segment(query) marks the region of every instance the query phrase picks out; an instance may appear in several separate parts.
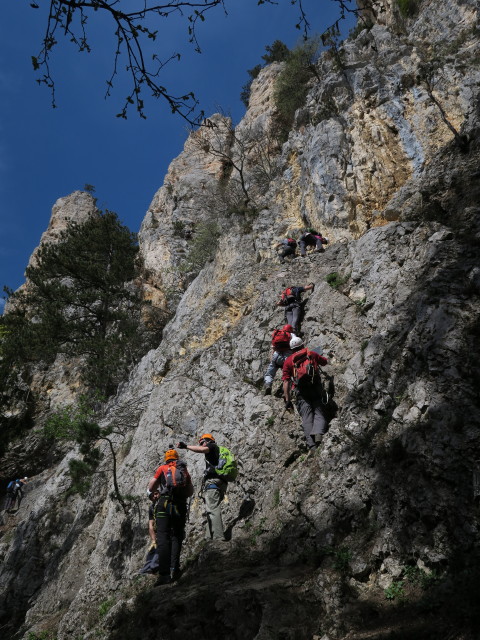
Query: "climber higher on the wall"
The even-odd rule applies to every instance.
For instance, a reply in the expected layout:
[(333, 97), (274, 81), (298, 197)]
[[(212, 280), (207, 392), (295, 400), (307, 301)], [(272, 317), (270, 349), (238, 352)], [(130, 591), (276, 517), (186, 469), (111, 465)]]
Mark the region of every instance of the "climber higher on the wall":
[(13, 509), (17, 500), (18, 500), (17, 506), (17, 510), (18, 510), (23, 499), (23, 489), (27, 482), (28, 478), (24, 477), (23, 479), (17, 479), (10, 482), (7, 487), (7, 493), (5, 505), (4, 510), (9, 511)]
[(158, 467), (148, 486), (148, 496), (158, 488), (160, 496), (154, 507), (154, 516), (156, 532), (156, 541), (158, 556), (158, 564), (159, 578), (156, 584), (164, 584), (173, 580), (179, 575), (180, 567), (179, 562), (182, 544), (185, 536), (185, 526), (187, 514), (187, 500), (194, 492), (192, 481), (185, 463), (180, 461), (177, 451), (170, 448), (165, 454), (165, 464)]
[(272, 333), (271, 352), (271, 360), (264, 377), (265, 388), (264, 389), (264, 395), (270, 395), (272, 390), (272, 384), (278, 368), (282, 368), (287, 357), (292, 354), (289, 344), (293, 336), (294, 338), (293, 325), (287, 324), (281, 329), (277, 329)]
[(297, 243), (294, 238), (287, 238), (282, 241), (276, 245), (275, 249), (278, 253), (278, 249), (282, 249), (279, 254), (279, 259), (282, 264), (285, 262), (285, 257), (290, 256), (294, 257), (296, 253)]
[(302, 311), (302, 302), (301, 297), (304, 292), (309, 290), (314, 291), (315, 284), (311, 283), (303, 287), (289, 287), (282, 292), (280, 300), (277, 302), (277, 306), (285, 306), (285, 322), (293, 327), (293, 332), (297, 333), (299, 329), (299, 323)]
[(328, 239), (323, 237), (321, 234), (314, 231), (305, 231), (302, 235), (299, 240), (299, 245), (301, 256), (305, 258), (306, 252), (306, 247), (309, 246), (315, 247), (317, 252), (324, 252), (323, 245), (328, 243)]
[(294, 336), (290, 342), (290, 347), (293, 352), (286, 360), (283, 366), (283, 373), (282, 378), (286, 408), (293, 408), (292, 399), (292, 391), (295, 391), (297, 408), (301, 417), (307, 445), (311, 450), (320, 444), (321, 438), (326, 431), (326, 420), (323, 412), (322, 391), (319, 368), (327, 364), (327, 359), (315, 352), (305, 348), (302, 339)]
[[(207, 433), (200, 436), (198, 445), (188, 445), (183, 442), (176, 443), (179, 449), (187, 449), (196, 453), (201, 453), (205, 455), (206, 468), (204, 473), (203, 492), (205, 503), (207, 520), (206, 539), (225, 540), (221, 509), (221, 503), (225, 495), (228, 481), (235, 479), (237, 473), (235, 460), (230, 451), (224, 447), (220, 448), (216, 443), (212, 434)], [(221, 452), (228, 456), (229, 460), (221, 458)]]

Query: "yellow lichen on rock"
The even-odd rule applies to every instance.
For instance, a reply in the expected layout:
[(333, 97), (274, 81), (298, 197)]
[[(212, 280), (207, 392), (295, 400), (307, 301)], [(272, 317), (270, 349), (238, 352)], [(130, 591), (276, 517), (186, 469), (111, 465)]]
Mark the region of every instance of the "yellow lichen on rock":
[(304, 224), (300, 214), (301, 208), (301, 191), (299, 186), (301, 173), (301, 166), (298, 160), (298, 153), (292, 152), (289, 156), (288, 163), (291, 168), (292, 176), (291, 180), (285, 182), (284, 186), (278, 193), (276, 197), (276, 202), (282, 206), (282, 217), (287, 222), (289, 227), (296, 228), (301, 228)]
[(193, 349), (206, 348), (211, 346), (220, 339), (236, 325), (245, 314), (248, 309), (254, 301), (255, 295), (254, 288), (250, 285), (239, 298), (230, 298), (226, 304), (221, 306), (219, 311), (213, 316), (202, 337), (195, 336), (186, 347), (188, 351)]

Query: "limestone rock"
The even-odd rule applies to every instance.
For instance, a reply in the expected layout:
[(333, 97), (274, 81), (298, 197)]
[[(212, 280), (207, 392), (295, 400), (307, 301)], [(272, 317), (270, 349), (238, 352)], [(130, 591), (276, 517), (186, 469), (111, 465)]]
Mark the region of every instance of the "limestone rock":
[[(260, 139), (268, 139), (273, 81), (280, 65), (266, 69), (252, 85), (251, 109), (235, 131), (220, 115), (211, 117), (220, 126), (190, 136), (152, 202), (141, 229), (140, 242), (152, 302), (172, 314), (159, 347), (145, 355), (107, 407), (106, 421), (128, 415), (128, 437), (115, 439), (119, 490), (138, 498), (127, 514), (111, 498), (111, 464), (106, 447), (100, 478), (85, 498), (68, 496), (68, 461), (78, 453), (71, 449), (62, 461), (38, 469), (20, 512), (4, 521), (0, 572), (3, 612), (17, 605), (7, 634), (54, 630), (57, 639), (104, 637), (108, 640), (169, 637), (175, 619), (175, 634), (210, 638), (213, 624), (219, 637), (265, 640), (275, 637), (348, 639), (398, 633), (415, 618), (421, 636), (445, 627), (469, 638), (475, 621), (467, 594), (474, 591), (478, 521), (475, 498), (479, 454), (478, 241), (480, 235), (478, 167), (478, 68), (474, 63), (478, 45), (471, 1), (421, 2), (419, 13), (401, 21), (395, 3), (384, 0), (373, 3), (373, 25), (342, 45), (340, 73), (327, 54), (318, 63), (321, 81), (312, 84), (304, 108), (283, 147), (271, 149), (273, 171), (261, 191), (255, 169), (258, 147), (247, 149), (245, 176), (255, 205), (242, 208), (222, 200), (222, 189), (234, 174), (226, 159), (235, 161), (242, 152), (238, 136), (253, 127)], [(181, 439), (193, 444), (207, 430), (238, 455), (240, 480), (230, 486), (222, 506), (229, 543), (204, 544), (204, 505), (197, 493), (192, 501), (183, 561), (186, 571), (176, 585), (155, 587), (134, 577), (143, 562), (147, 544), (145, 486), (167, 447)], [(308, 346), (320, 346), (328, 356), (329, 430), (316, 452), (307, 452), (297, 414), (284, 413), (278, 378), (272, 396), (261, 395), (263, 374), (268, 363), (271, 330), (284, 322), (277, 298), (286, 285), (317, 284), (306, 300), (302, 329)], [(279, 264), (272, 248), (280, 238), (312, 224), (332, 240), (325, 251)], [(222, 232), (204, 264), (184, 275), (202, 225), (214, 221)], [(436, 70), (435, 104), (419, 77), (425, 53), (434, 42), (443, 57), (445, 73)], [(384, 590), (399, 582), (410, 598), (393, 621)], [(204, 466), (202, 455), (183, 453), (199, 490)], [(434, 618), (422, 611), (421, 581), (432, 585), (428, 603), (438, 605)], [(208, 151), (213, 142), (226, 152), (222, 162)], [(467, 599), (459, 621), (453, 605), (461, 596)], [(457, 132), (471, 142), (461, 146), (437, 106)], [(407, 574), (421, 576), (414, 587)]]

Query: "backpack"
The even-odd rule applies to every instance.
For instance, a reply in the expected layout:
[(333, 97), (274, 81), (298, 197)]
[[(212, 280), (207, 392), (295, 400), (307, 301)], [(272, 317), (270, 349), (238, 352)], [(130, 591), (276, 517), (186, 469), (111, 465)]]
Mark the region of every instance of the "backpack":
[(284, 329), (276, 329), (272, 335), (272, 345), (275, 351), (284, 350), (289, 348), (289, 345), (292, 334)]
[(305, 348), (293, 355), (293, 379), (297, 388), (300, 392), (311, 391), (318, 387), (321, 382), (318, 365), (314, 361), (311, 355), (313, 352)]
[(193, 492), (193, 489), (190, 475), (184, 462), (175, 461), (174, 463), (162, 466), (162, 471), (165, 478), (165, 484), (160, 485), (160, 491), (161, 495), (169, 495), (175, 498), (185, 499), (191, 496)]
[(216, 474), (222, 479), (228, 482), (235, 480), (238, 474), (237, 462), (233, 453), (227, 448), (219, 445), (219, 459), (218, 463), (215, 467)]
[(14, 492), (15, 494), (16, 482), (17, 481), (10, 481), (8, 485), (7, 486), (7, 493), (13, 494)]
[(285, 289), (281, 294), (280, 304), (284, 306), (285, 306), (295, 301), (295, 296), (293, 292), (293, 289), (289, 287), (289, 288)]
[(297, 247), (297, 243), (295, 239), (291, 238), (287, 238), (287, 242), (290, 247), (295, 248)]

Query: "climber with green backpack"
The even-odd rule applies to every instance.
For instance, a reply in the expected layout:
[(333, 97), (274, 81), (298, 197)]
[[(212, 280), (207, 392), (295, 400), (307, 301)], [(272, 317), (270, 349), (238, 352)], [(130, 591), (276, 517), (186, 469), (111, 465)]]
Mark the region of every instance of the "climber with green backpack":
[(188, 445), (183, 442), (176, 443), (177, 448), (184, 449), (205, 455), (206, 468), (204, 473), (203, 488), (203, 493), (206, 509), (207, 522), (206, 539), (225, 540), (221, 509), (221, 505), (227, 489), (227, 483), (235, 480), (238, 472), (237, 465), (234, 455), (225, 447), (217, 445), (212, 434), (206, 433), (199, 438), (199, 445)]

